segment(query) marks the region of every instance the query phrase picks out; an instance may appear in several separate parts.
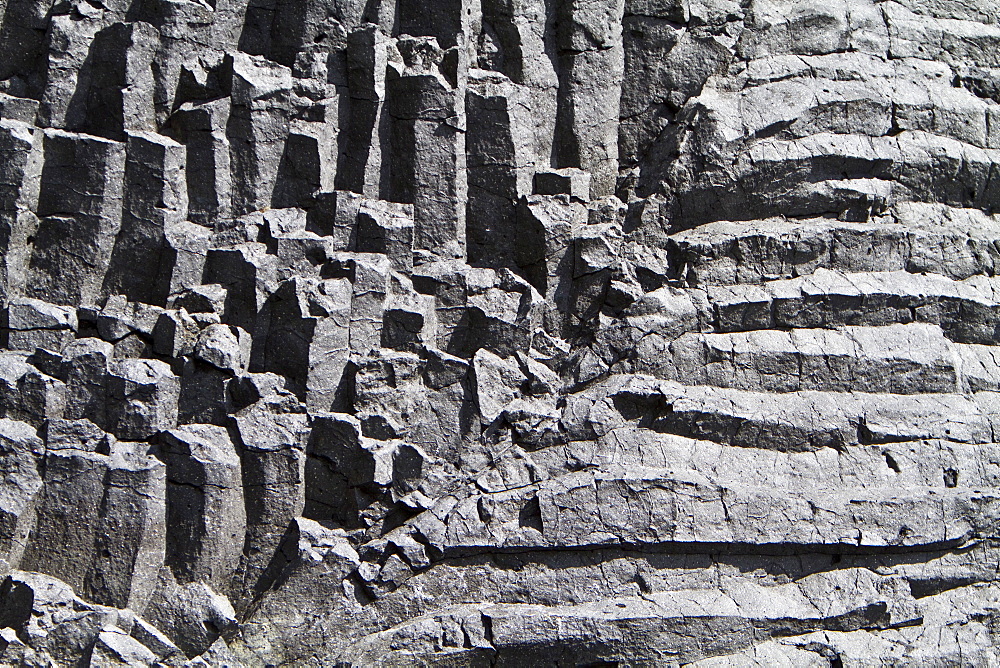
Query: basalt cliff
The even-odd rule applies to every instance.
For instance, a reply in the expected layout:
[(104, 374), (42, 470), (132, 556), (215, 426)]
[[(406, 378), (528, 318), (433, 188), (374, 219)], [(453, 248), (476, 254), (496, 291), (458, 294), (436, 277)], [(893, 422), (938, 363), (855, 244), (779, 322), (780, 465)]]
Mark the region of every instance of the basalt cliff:
[(1000, 2), (979, 0), (0, 0), (0, 666), (1000, 666), (1000, 214), (1000, 43)]

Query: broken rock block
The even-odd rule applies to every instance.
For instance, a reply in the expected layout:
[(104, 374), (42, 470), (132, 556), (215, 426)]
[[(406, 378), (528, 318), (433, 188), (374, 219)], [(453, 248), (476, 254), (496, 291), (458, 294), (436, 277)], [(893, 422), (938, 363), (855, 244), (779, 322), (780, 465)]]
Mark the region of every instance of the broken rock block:
[(170, 306), (175, 309), (183, 309), (192, 314), (197, 313), (211, 313), (220, 316), (224, 313), (226, 300), (228, 292), (221, 284), (195, 284), (187, 287), (176, 294)]
[(120, 629), (113, 628), (99, 633), (92, 650), (90, 660), (90, 665), (103, 667), (124, 666), (151, 666), (158, 662), (159, 657), (149, 649)]
[(249, 335), (241, 328), (229, 325), (212, 324), (201, 330), (194, 345), (193, 353), (195, 357), (208, 363), (223, 371), (238, 374), (245, 370), (249, 361), (251, 340)]
[(116, 343), (133, 333), (145, 337), (151, 337), (160, 313), (160, 308), (141, 302), (130, 301), (123, 295), (113, 295), (108, 298), (104, 306), (98, 314), (96, 323), (98, 332), (105, 341)]
[(568, 313), (572, 286), (573, 258), (572, 238), (578, 228), (586, 223), (589, 215), (585, 204), (571, 201), (566, 195), (548, 196), (534, 195), (520, 200), (518, 212), (519, 220), (518, 224), (517, 263), (524, 278), (541, 294), (554, 305), (561, 315), (556, 317), (551, 333), (559, 335), (563, 325), (557, 321)]
[(194, 658), (204, 652), (220, 638), (233, 638), (238, 628), (234, 610), (228, 599), (205, 584), (198, 582), (180, 584), (175, 581), (168, 567), (160, 570), (157, 585), (144, 611), (144, 618), (149, 622), (190, 658)]
[(76, 312), (73, 308), (56, 306), (35, 299), (19, 298), (11, 301), (7, 306), (6, 329), (7, 347), (12, 350), (20, 350), (33, 351), (37, 348), (58, 352), (73, 339), (78, 326)]
[[(47, 419), (58, 419), (63, 417), (67, 399), (67, 388), (63, 382), (44, 373), (28, 362), (31, 357), (19, 352), (0, 353), (0, 409), (6, 417), (27, 422), (37, 427)], [(56, 373), (59, 369), (47, 368)]]
[(334, 521), (341, 526), (355, 528), (358, 523), (359, 503), (354, 489), (373, 484), (386, 485), (392, 474), (377, 460), (375, 451), (381, 444), (362, 435), (362, 424), (353, 415), (327, 413), (315, 415), (307, 451), (305, 487), (306, 499), (303, 515), (317, 521)]
[(589, 202), (590, 194), (590, 173), (583, 170), (570, 168), (555, 170), (539, 171), (534, 174), (533, 187), (533, 194), (542, 195), (566, 195), (575, 200), (583, 202)]
[(5, 612), (1, 622), (5, 628), (0, 660), (11, 665), (72, 665), (85, 661), (100, 633), (118, 624), (128, 625), (129, 615), (118, 610), (89, 603), (75, 596), (71, 587), (60, 580), (40, 573), (12, 571), (0, 585), (0, 608)]
[(107, 422), (110, 432), (124, 440), (144, 440), (159, 432), (176, 426), (177, 420), (180, 382), (167, 364), (158, 360), (140, 359), (126, 359), (113, 362), (109, 365), (107, 376)]
[(347, 278), (351, 285), (350, 332), (350, 350), (352, 355), (365, 356), (380, 348), (385, 304), (390, 291), (391, 265), (389, 259), (384, 255), (364, 253), (341, 253), (333, 256), (324, 268), (324, 274), (334, 278)]
[(414, 236), (413, 207), (409, 205), (401, 205), (379, 200), (363, 200), (358, 210), (356, 226), (356, 248), (358, 252), (382, 254), (388, 256), (393, 270), (407, 275), (413, 268), (413, 240)]
[(275, 185), (274, 206), (309, 206), (314, 193), (327, 191), (333, 188), (336, 171), (336, 154), (329, 150), (329, 146), (335, 143), (337, 139), (336, 128), (327, 123), (297, 119), (291, 121), (282, 159)]
[(508, 404), (521, 396), (521, 389), (528, 381), (515, 359), (504, 359), (484, 349), (477, 352), (473, 361), (479, 411), (483, 418), (488, 424), (501, 415)]
[[(307, 657), (317, 652), (325, 654), (333, 647), (350, 641), (338, 634), (335, 615), (355, 615), (361, 612), (360, 592), (354, 593), (357, 586), (350, 576), (361, 564), (357, 553), (342, 531), (328, 529), (319, 523), (303, 518), (297, 518), (290, 524), (276, 558), (268, 572), (266, 584), (281, 582), (284, 586), (263, 588), (259, 603), (245, 622), (242, 631), (242, 641), (246, 647), (255, 649), (265, 655)], [(295, 605), (288, 605), (292, 600), (297, 601)]]
[(152, 333), (153, 343), (153, 349), (156, 354), (172, 357), (179, 357), (192, 354), (201, 331), (200, 323), (191, 316), (185, 308), (164, 310), (159, 314)]
[(96, 338), (81, 338), (68, 345), (63, 352), (64, 361), (62, 371), (66, 386), (66, 404), (64, 414), (65, 419), (88, 419), (101, 428), (106, 430), (109, 424), (106, 397), (108, 366), (113, 358), (114, 349), (113, 345)]
[(533, 334), (547, 322), (549, 305), (528, 282), (505, 269), (496, 274), (484, 269), (480, 275), (472, 274), (466, 279), (467, 296), (464, 300), (466, 307), (447, 344), (448, 352), (464, 357), (471, 357), (479, 348), (485, 348), (499, 355), (506, 357), (529, 347)]

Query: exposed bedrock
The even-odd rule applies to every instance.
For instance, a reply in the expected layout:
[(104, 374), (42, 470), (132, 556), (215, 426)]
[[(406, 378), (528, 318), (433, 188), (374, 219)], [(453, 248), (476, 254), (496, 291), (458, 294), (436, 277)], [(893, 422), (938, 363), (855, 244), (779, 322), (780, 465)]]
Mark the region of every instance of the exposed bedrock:
[(0, 0), (0, 666), (998, 666), (1000, 661), (1000, 4), (991, 0), (76, 0)]

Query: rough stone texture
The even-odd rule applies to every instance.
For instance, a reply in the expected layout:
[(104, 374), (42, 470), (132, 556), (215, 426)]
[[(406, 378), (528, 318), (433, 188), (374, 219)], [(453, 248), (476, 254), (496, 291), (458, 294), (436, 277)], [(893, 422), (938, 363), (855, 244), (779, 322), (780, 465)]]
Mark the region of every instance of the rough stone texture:
[(1000, 666), (1000, 118), (1000, 5), (994, 0), (164, 0), (132, 2), (0, 0), (0, 666)]

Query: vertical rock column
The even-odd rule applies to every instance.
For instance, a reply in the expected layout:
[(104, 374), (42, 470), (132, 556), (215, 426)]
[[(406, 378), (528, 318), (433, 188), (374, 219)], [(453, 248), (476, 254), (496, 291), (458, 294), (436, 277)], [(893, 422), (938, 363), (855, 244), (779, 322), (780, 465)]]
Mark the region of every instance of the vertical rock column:
[(618, 172), (618, 130), (624, 63), (622, 39), (623, 0), (596, 3), (588, 0), (562, 0), (557, 20), (557, 33), (560, 56), (559, 100), (557, 118), (556, 167), (580, 167), (592, 173), (590, 196), (595, 199), (614, 194)]
[(573, 268), (572, 238), (576, 230), (587, 223), (587, 205), (567, 194), (553, 195), (536, 195), (522, 199), (519, 208), (519, 231), (517, 249), (519, 263), (523, 276), (547, 299), (548, 308), (545, 319), (547, 331), (562, 337), (570, 308)]
[(95, 557), (95, 545), (99, 535), (101, 509), (109, 466), (108, 455), (73, 447), (57, 448), (48, 447), (44, 461), (44, 485), (38, 505), (36, 523), (21, 565), (22, 569), (40, 572), (57, 577), (73, 587), (74, 591), (85, 592), (87, 577)]
[[(154, 106), (157, 122), (162, 124), (170, 113), (180, 104), (193, 98), (186, 96), (185, 86), (181, 83), (185, 64), (189, 67), (188, 72), (199, 69), (205, 63), (218, 64), (224, 51), (235, 46), (236, 38), (228, 34), (226, 23), (234, 22), (227, 5), (245, 5), (247, 0), (235, 0), (231, 3), (217, 0), (213, 3), (190, 3), (183, 0), (163, 0), (154, 5), (150, 2), (144, 6), (149, 9), (146, 19), (155, 24), (159, 33), (159, 44), (153, 63), (155, 75), (151, 78), (154, 89), (151, 101)], [(209, 83), (207, 76), (198, 83)], [(201, 94), (193, 99), (206, 99)], [(177, 101), (178, 94), (184, 97)]]
[(622, 117), (619, 138), (622, 167), (636, 167), (659, 133), (673, 117), (677, 100), (671, 98), (672, 89), (676, 87), (677, 79), (685, 79), (691, 63), (675, 64), (669, 56), (685, 31), (677, 27), (685, 22), (687, 10), (686, 5), (679, 3), (653, 7), (648, 3), (635, 0), (627, 0), (622, 35), (625, 62), (620, 111)]
[(336, 400), (350, 355), (349, 325), (352, 295), (352, 286), (344, 279), (330, 279), (322, 283), (312, 303), (315, 313), (319, 314), (309, 352), (309, 365), (306, 389), (306, 404), (309, 411), (330, 410)]
[(315, 192), (329, 192), (335, 185), (336, 163), (335, 158), (338, 134), (336, 123), (295, 120), (291, 124), (274, 196), (274, 207), (308, 206)]
[(516, 204), (519, 198), (531, 194), (531, 180), (534, 167), (533, 122), (530, 115), (531, 89), (513, 83), (500, 73), (472, 70), (466, 100), (468, 120), (467, 148), (468, 156), (468, 185), (467, 228), (468, 260), (471, 265), (496, 268), (515, 267), (516, 217)]
[(259, 579), (271, 561), (291, 521), (302, 514), (305, 503), (305, 446), (309, 431), (307, 416), (301, 413), (276, 413), (262, 400), (236, 418), (237, 427), (241, 440), (240, 455), (242, 467), (247, 526), (246, 536), (239, 569), (234, 578), (234, 605), (238, 611), (249, 601), (238, 594), (249, 595), (254, 591)]
[(210, 226), (217, 220), (229, 218), (231, 211), (232, 185), (230, 171), (230, 143), (226, 133), (231, 106), (226, 98), (203, 103), (184, 103), (170, 118), (166, 132), (186, 147), (186, 178), (189, 210), (188, 219), (198, 224)]
[(559, 80), (556, 71), (557, 52), (554, 33), (555, 13), (555, 0), (491, 0), (483, 4), (481, 43), (478, 47), (479, 55), (479, 67), (501, 71), (515, 83), (527, 87), (530, 92), (529, 112), (533, 122), (532, 130), (529, 134), (539, 167), (549, 167), (553, 150)]
[(291, 75), (290, 70), (261, 58), (239, 53), (232, 56), (232, 106), (227, 132), (231, 145), (233, 184), (233, 215), (239, 215), (271, 206), (280, 165), (289, 131)]
[(109, 270), (105, 280), (105, 294), (124, 294), (129, 300), (164, 306), (170, 290), (172, 270), (171, 258), (166, 252), (166, 231), (185, 220), (187, 208), (187, 190), (185, 180), (185, 154), (183, 146), (163, 136), (143, 133), (129, 135), (127, 142), (125, 174), (125, 194), (122, 224), (112, 255)]
[[(51, 17), (48, 27), (42, 24), (39, 34), (46, 33), (46, 47), (44, 55), (44, 67), (37, 67), (41, 71), (29, 76), (31, 83), (29, 91), (40, 99), (37, 120), (41, 126), (78, 129), (85, 121), (88, 81), (80, 81), (80, 75), (96, 34), (104, 25), (102, 17), (74, 12)], [(0, 37), (0, 44), (4, 54), (3, 63), (19, 61), (18, 47), (5, 45)], [(14, 73), (7, 73), (0, 67), (4, 79)]]
[(352, 287), (350, 319), (350, 349), (352, 357), (361, 358), (369, 355), (381, 348), (382, 336), (383, 316), (387, 297), (390, 291), (391, 266), (387, 257), (382, 255), (357, 253), (347, 257), (339, 256), (333, 260), (342, 267), (348, 269)]
[(217, 589), (228, 586), (239, 564), (246, 522), (240, 458), (225, 428), (209, 425), (190, 425), (165, 432), (160, 437), (167, 469), (167, 528), (168, 540), (166, 562), (180, 583), (202, 581)]
[(350, 354), (349, 341), (352, 289), (347, 279), (312, 280), (296, 277), (282, 283), (269, 300), (269, 325), (263, 353), (265, 370), (280, 374), (289, 379), (295, 392), (305, 398), (309, 410), (329, 410), (333, 402)]
[(382, 151), (388, 132), (388, 119), (383, 117), (385, 94), (385, 80), (391, 44), (385, 33), (377, 26), (367, 25), (351, 32), (347, 39), (347, 80), (348, 98), (346, 102), (347, 133), (341, 145), (343, 151), (338, 160), (335, 188), (379, 198), (385, 179), (383, 174), (387, 166), (383, 165)]
[(391, 71), (387, 86), (388, 104), (392, 118), (392, 141), (393, 155), (390, 200), (414, 204), (414, 251), (426, 251), (439, 258), (466, 258), (466, 212), (467, 186), (465, 129), (465, 89), (467, 78), (464, 51), (458, 46), (443, 53), (433, 38), (407, 38), (397, 41), (405, 65)]
[(0, 499), (0, 567), (17, 568), (25, 549), (28, 536), (34, 525), (38, 498), (43, 484), (38, 472), (37, 459), (44, 447), (34, 428), (29, 424), (2, 418), (0, 422), (0, 470), (4, 477), (5, 493)]
[(95, 602), (121, 608), (128, 607), (141, 613), (156, 585), (157, 575), (163, 564), (165, 551), (165, 466), (147, 452), (149, 446), (144, 443), (119, 442), (112, 446), (93, 561), (85, 579), (84, 596)]
[(116, 236), (121, 225), (125, 150), (122, 143), (91, 136), (48, 129), (44, 139), (45, 162), (42, 172), (38, 209), (40, 221), (30, 262), (26, 295), (57, 304), (72, 305), (94, 303), (98, 300)]
[(398, 0), (398, 15), (399, 33), (404, 35), (427, 36), (435, 37), (442, 47), (449, 48), (462, 43), (471, 35), (479, 31), (481, 14), (480, 0)]
[[(87, 85), (85, 119), (67, 118), (72, 128), (122, 141), (127, 132), (155, 131), (153, 60), (159, 45), (159, 33), (153, 26), (142, 22), (129, 23), (116, 23), (100, 31), (94, 38), (87, 60), (88, 68), (82, 68), (80, 86)], [(86, 70), (87, 80), (82, 80)]]
[(28, 239), (35, 233), (38, 223), (33, 211), (37, 206), (42, 160), (42, 133), (25, 124), (14, 121), (0, 120), (0, 259), (0, 297), (6, 301), (21, 294), (24, 288), (28, 262)]

